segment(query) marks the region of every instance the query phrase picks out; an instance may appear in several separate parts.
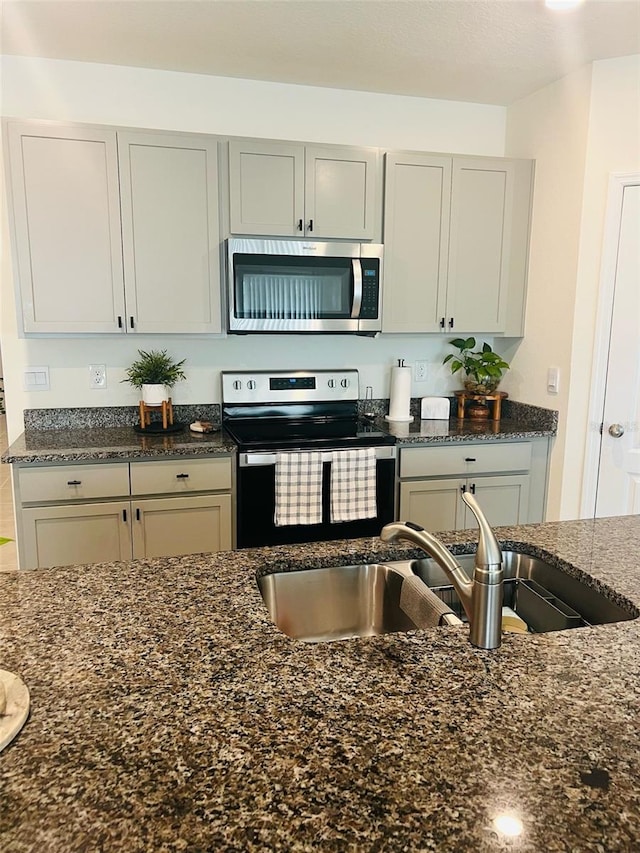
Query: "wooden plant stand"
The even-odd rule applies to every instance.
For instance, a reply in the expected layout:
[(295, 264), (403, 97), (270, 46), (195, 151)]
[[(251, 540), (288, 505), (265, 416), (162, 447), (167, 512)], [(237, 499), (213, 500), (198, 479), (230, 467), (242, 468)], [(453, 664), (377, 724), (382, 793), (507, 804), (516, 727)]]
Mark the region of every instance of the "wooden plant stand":
[(150, 425), (150, 411), (162, 411), (162, 423), (163, 429), (167, 429), (168, 425), (173, 425), (174, 421), (171, 397), (160, 405), (156, 406), (152, 406), (148, 405), (141, 400), (139, 404), (140, 412), (140, 426), (143, 430)]
[(457, 399), (457, 419), (464, 419), (465, 415), (465, 405), (467, 401), (477, 401), (483, 403), (487, 403), (493, 410), (491, 419), (496, 422), (500, 420), (501, 416), (501, 402), (509, 395), (505, 392), (495, 392), (492, 394), (478, 394), (465, 390), (454, 392)]

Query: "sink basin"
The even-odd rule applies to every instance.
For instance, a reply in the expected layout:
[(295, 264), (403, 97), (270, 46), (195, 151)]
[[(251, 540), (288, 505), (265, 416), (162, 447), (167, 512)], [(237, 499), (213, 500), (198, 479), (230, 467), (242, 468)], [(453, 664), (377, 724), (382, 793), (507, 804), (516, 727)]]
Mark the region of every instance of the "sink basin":
[[(419, 577), (464, 620), (464, 615), (458, 598), (446, 575), (431, 558), (419, 560), (342, 566), (271, 574), (259, 578), (258, 585), (268, 611), (275, 625), (287, 636), (309, 642), (323, 642), (412, 630), (417, 627), (399, 607), (402, 576), (397, 570), (408, 568)], [(504, 583), (504, 605), (515, 611), (527, 624), (530, 631), (537, 633), (633, 619), (634, 615), (603, 594), (541, 559), (512, 551), (503, 551)], [(472, 554), (456, 556), (457, 561), (471, 577), (475, 558)]]
[[(600, 592), (542, 559), (506, 549), (503, 553), (504, 587), (503, 605), (511, 608), (526, 622), (531, 632), (542, 633), (549, 631), (629, 620), (634, 618), (633, 614)], [(418, 576), (464, 620), (464, 615), (459, 599), (447, 576), (431, 558), (410, 562), (412, 572)], [(471, 554), (455, 557), (469, 576), (473, 573), (475, 556)]]
[(259, 578), (258, 586), (273, 622), (284, 633), (293, 638), (313, 642), (329, 641), (416, 629), (415, 624), (399, 607), (402, 576), (393, 570), (393, 564), (363, 564), (271, 574)]

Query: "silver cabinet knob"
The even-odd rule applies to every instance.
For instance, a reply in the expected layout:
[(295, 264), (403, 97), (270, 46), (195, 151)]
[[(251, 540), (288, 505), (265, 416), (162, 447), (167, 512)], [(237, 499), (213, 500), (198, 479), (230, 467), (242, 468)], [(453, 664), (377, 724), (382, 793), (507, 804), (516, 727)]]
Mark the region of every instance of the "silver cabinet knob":
[(233, 381), (233, 388), (236, 390), (241, 390), (242, 386), (242, 382), (240, 380), (237, 380)]
[(625, 433), (624, 427), (620, 424), (611, 424), (608, 430), (609, 434), (614, 438), (620, 438)]
[(328, 387), (333, 388), (335, 387), (335, 380), (333, 379), (329, 379), (327, 385), (328, 383)]
[(345, 378), (341, 380), (341, 386), (345, 388), (348, 388), (350, 384), (350, 380), (346, 378)]
[(248, 380), (247, 384), (247, 388), (250, 390), (255, 390), (256, 388), (256, 382), (253, 380)]

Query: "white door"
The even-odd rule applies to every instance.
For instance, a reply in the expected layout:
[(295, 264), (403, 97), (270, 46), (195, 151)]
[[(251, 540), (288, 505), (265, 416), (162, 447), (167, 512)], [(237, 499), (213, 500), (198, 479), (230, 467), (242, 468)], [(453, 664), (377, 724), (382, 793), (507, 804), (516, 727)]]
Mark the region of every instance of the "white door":
[(595, 512), (596, 517), (640, 513), (640, 185), (636, 184), (623, 187), (621, 222), (616, 257), (614, 297), (604, 405)]

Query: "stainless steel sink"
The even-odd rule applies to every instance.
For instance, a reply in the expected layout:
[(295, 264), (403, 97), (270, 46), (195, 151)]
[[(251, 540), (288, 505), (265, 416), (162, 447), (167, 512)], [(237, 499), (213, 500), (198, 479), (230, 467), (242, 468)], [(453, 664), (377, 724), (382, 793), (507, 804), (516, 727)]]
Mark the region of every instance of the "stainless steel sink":
[[(634, 619), (634, 614), (600, 592), (560, 569), (536, 557), (513, 551), (503, 551), (504, 589), (504, 605), (515, 611), (527, 624), (531, 632), (538, 633)], [(431, 559), (411, 561), (411, 569), (464, 620), (464, 615), (457, 595), (439, 566)], [(463, 555), (456, 558), (463, 568), (470, 576), (473, 572), (474, 555)]]
[[(446, 576), (434, 561), (427, 559), (410, 561), (354, 565), (269, 574), (258, 579), (258, 586), (274, 624), (289, 637), (310, 642), (322, 642), (412, 630), (417, 627), (399, 607), (402, 575), (398, 570), (409, 568), (429, 586), (464, 619), (459, 600)], [(633, 619), (635, 614), (560, 569), (537, 558), (511, 551), (503, 551), (505, 579), (503, 604), (514, 610), (527, 624), (531, 632), (543, 632)], [(473, 573), (474, 554), (457, 556), (458, 561), (469, 575)]]
[(393, 570), (392, 565), (364, 564), (271, 574), (259, 578), (258, 586), (273, 622), (284, 633), (293, 638), (313, 642), (322, 642), (416, 629), (414, 623), (399, 607), (402, 576)]

